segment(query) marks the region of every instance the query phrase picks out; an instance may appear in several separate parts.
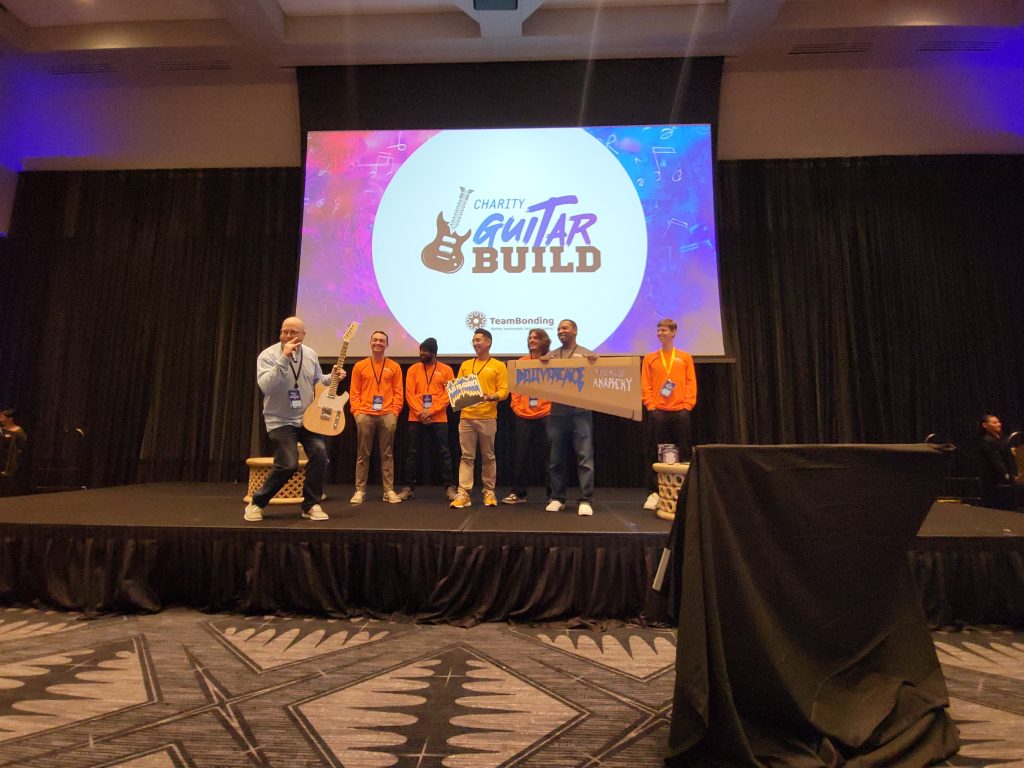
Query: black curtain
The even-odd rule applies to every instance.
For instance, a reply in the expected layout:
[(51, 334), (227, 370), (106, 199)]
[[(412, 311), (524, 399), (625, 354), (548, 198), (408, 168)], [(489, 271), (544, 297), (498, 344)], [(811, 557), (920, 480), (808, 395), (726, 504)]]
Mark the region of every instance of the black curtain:
[[(721, 281), (725, 324), (736, 363), (698, 363), (699, 399), (693, 420), (698, 442), (802, 443), (919, 441), (932, 431), (969, 446), (981, 412), (995, 412), (1011, 430), (1024, 422), (1024, 333), (1018, 304), (1024, 280), (1024, 156), (959, 156), (726, 162), (718, 164)], [(302, 184), (300, 169), (22, 173), (9, 237), (0, 248), (0, 276), (6, 289), (0, 308), (0, 395), (18, 408), (33, 445), (33, 476), (39, 485), (54, 466), (78, 460), (84, 484), (103, 485), (152, 480), (234, 480), (243, 476), (246, 456), (264, 452), (253, 371), (256, 354), (277, 337), (278, 322), (294, 308)], [(644, 475), (640, 425), (599, 414), (595, 420), (598, 485), (638, 486)], [(351, 483), (354, 463), (354, 429), (333, 443), (329, 481)], [(499, 424), (499, 483), (508, 483), (509, 431), (504, 411)], [(77, 427), (87, 435), (80, 459), (69, 458)]]
[[(707, 443), (722, 440), (758, 443), (849, 442), (917, 442), (933, 431), (967, 449), (976, 440), (978, 416), (992, 411), (1016, 429), (1024, 419), (1024, 326), (1020, 304), (1024, 279), (1024, 156), (953, 156), (723, 162), (719, 164), (721, 275), (725, 321), (738, 362), (730, 371), (715, 371), (713, 392), (706, 385), (696, 414), (698, 438)], [(960, 451), (958, 472), (973, 470), (967, 451)], [(702, 366), (703, 384), (713, 380)]]
[[(240, 460), (248, 455), (255, 412), (254, 359), (293, 302), (302, 182), (296, 169), (24, 173), (20, 176), (3, 274), (15, 300), (3, 309), (3, 390), (15, 398), (34, 449), (32, 473), (36, 485), (107, 485), (150, 480), (224, 480), (238, 477)], [(71, 451), (69, 446), (84, 439), (84, 450)], [(64, 471), (79, 462), (73, 481)]]

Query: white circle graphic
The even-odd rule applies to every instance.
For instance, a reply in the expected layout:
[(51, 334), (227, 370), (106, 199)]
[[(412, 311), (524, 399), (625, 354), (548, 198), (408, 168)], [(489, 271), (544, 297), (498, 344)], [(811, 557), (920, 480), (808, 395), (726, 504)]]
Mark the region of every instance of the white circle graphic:
[(379, 288), (392, 314), (414, 338), (437, 337), (442, 355), (471, 353), (467, 315), (480, 312), (487, 318), (483, 324), (494, 336), (494, 354), (515, 354), (525, 352), (527, 329), (536, 326), (552, 329), (565, 316), (578, 322), (580, 344), (595, 348), (617, 328), (633, 304), (645, 270), (647, 251), (646, 221), (631, 179), (613, 154), (583, 129), (560, 129), (443, 131), (426, 142), (402, 164), (382, 196), (373, 230), (373, 262)]

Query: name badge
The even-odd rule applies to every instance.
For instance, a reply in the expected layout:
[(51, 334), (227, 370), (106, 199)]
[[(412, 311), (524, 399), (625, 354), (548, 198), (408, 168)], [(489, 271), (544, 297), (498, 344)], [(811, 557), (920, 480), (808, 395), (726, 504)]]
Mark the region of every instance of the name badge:
[(298, 410), (302, 410), (302, 405), (300, 391), (297, 389), (290, 389), (288, 392), (289, 405), (291, 409)]
[(528, 400), (528, 404), (530, 408), (537, 408), (539, 405), (539, 399), (536, 397), (530, 397)]
[(382, 411), (383, 407), (383, 399), (382, 395), (374, 395), (372, 402), (372, 411)]
[(664, 384), (660, 391), (661, 396), (666, 397), (670, 396), (676, 385), (674, 382), (669, 379)]
[(423, 409), (428, 410), (432, 408), (432, 395), (428, 394), (424, 394), (422, 398), (422, 405)]

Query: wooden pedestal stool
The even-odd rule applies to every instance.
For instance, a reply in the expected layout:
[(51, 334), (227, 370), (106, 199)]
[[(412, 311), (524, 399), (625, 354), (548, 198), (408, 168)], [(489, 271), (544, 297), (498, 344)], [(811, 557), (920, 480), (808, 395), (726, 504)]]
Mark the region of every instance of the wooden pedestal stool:
[(658, 485), (659, 503), (655, 514), (660, 518), (674, 521), (679, 493), (689, 469), (690, 463), (676, 463), (672, 464), (654, 463), (653, 467), (658, 479)]
[[(269, 504), (300, 504), (303, 500), (303, 488), (306, 475), (305, 470), (309, 460), (303, 457), (299, 459), (299, 468), (271, 500)], [(247, 503), (251, 502), (252, 496), (265, 482), (273, 467), (273, 457), (256, 457), (247, 459), (246, 463), (249, 468), (248, 490), (243, 500)]]

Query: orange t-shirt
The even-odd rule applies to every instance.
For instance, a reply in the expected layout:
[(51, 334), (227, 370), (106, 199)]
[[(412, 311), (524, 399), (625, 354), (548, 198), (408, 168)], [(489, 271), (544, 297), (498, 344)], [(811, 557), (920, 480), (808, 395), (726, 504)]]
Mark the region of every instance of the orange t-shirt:
[[(551, 408), (551, 401), (537, 398), (535, 401), (537, 406), (530, 406), (530, 396), (512, 393), (511, 396), (511, 407), (513, 412), (519, 417), (525, 419), (537, 419), (545, 417), (549, 415)], [(519, 360), (528, 360), (533, 359), (528, 355), (519, 358)]]
[(454, 378), (453, 369), (447, 365), (436, 361), (429, 369), (422, 362), (416, 363), (409, 368), (406, 374), (405, 398), (409, 408), (409, 421), (419, 421), (419, 416), (423, 408), (423, 395), (430, 395), (432, 400), (429, 423), (446, 423), (449, 400), (445, 384)]
[[(697, 401), (697, 383), (692, 355), (674, 348), (671, 353), (665, 354), (659, 350), (646, 355), (642, 362), (642, 400), (647, 410), (660, 410), (669, 411), (692, 410)], [(667, 397), (660, 393), (669, 377), (676, 386)], [(671, 375), (666, 370), (666, 363), (671, 370)]]
[[(382, 363), (376, 363), (370, 358), (366, 358), (356, 363), (350, 377), (350, 410), (353, 415), (363, 414), (377, 416), (393, 413), (397, 416), (404, 406), (402, 373), (399, 365), (387, 357)], [(373, 400), (378, 394), (382, 399), (380, 410), (373, 410)]]

